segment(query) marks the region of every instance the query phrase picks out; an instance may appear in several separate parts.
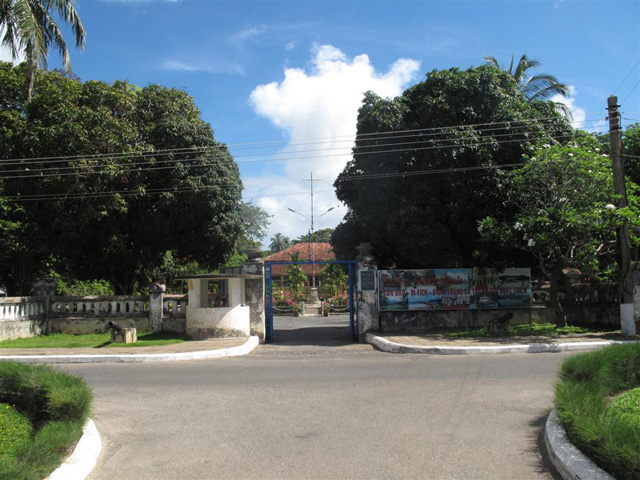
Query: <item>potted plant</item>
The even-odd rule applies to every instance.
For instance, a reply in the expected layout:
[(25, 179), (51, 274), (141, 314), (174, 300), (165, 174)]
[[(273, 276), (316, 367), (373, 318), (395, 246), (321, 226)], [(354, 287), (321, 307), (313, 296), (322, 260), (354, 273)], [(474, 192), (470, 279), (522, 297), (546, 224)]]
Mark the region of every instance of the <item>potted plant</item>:
[(322, 314), (324, 317), (328, 317), (329, 316), (330, 308), (330, 303), (326, 301), (323, 301), (322, 304), (321, 309), (322, 307)]

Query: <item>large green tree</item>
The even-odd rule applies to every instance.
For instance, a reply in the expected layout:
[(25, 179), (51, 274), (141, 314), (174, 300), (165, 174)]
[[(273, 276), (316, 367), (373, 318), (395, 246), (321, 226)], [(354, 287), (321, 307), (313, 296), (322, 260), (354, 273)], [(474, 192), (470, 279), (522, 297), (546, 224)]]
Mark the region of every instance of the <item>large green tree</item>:
[[(531, 152), (537, 142), (557, 143), (572, 135), (571, 127), (550, 102), (527, 102), (509, 75), (488, 65), (463, 71), (456, 69), (430, 72), (424, 81), (406, 90), (399, 98), (383, 99), (370, 92), (366, 94), (358, 116), (357, 137), (352, 159), (335, 182), (337, 196), (350, 210), (333, 235), (334, 249), (339, 256), (354, 258), (356, 244), (364, 241), (372, 243), (381, 265), (406, 268), (480, 265), (484, 259), (477, 256), (478, 239), (477, 221), (489, 215), (507, 219), (514, 212), (505, 202), (509, 189), (507, 166), (521, 162), (523, 154)], [(523, 263), (502, 248), (494, 252), (485, 262), (495, 266), (499, 260)]]
[(224, 261), (233, 249), (242, 227), (240, 194), (242, 187), (237, 166), (224, 145), (215, 141), (210, 125), (203, 121), (193, 99), (183, 91), (155, 85), (140, 88), (126, 82), (107, 83), (72, 80), (54, 72), (45, 72), (35, 87), (31, 101), (27, 101), (22, 87), (27, 81), (24, 64), (16, 69), (3, 62), (0, 66), (0, 121), (0, 194), (5, 197), (0, 205), (0, 221), (10, 226), (9, 232), (3, 232), (10, 246), (0, 267), (0, 278), (15, 292), (23, 292), (35, 274), (53, 266), (80, 278), (103, 278), (111, 280), (119, 293), (130, 293), (161, 265), (167, 251), (186, 262), (196, 261), (203, 267), (214, 268)]
[(598, 152), (596, 140), (583, 138), (580, 144), (542, 148), (534, 154), (526, 166), (511, 173), (513, 187), (508, 200), (517, 213), (508, 223), (489, 216), (480, 223), (479, 229), (484, 240), (495, 242), (504, 247), (515, 247), (531, 253), (536, 261), (536, 266), (549, 282), (551, 302), (555, 311), (558, 325), (565, 326), (567, 318), (559, 296), (565, 277), (565, 269), (571, 267), (578, 268), (583, 274), (597, 278), (614, 265), (612, 256), (616, 249), (616, 230), (625, 219), (631, 223), (632, 245), (638, 245), (640, 229), (640, 199), (637, 185), (628, 182), (629, 208), (616, 208), (610, 158)]
[(0, 43), (11, 50), (14, 60), (24, 53), (26, 61), (27, 80), (26, 84), (27, 98), (30, 98), (37, 69), (41, 67), (46, 67), (49, 51), (52, 47), (60, 53), (64, 67), (67, 72), (71, 71), (70, 55), (60, 27), (56, 22), (54, 17), (59, 17), (70, 27), (75, 37), (76, 47), (83, 48), (85, 41), (85, 30), (72, 0), (0, 0), (0, 31), (5, 31)]

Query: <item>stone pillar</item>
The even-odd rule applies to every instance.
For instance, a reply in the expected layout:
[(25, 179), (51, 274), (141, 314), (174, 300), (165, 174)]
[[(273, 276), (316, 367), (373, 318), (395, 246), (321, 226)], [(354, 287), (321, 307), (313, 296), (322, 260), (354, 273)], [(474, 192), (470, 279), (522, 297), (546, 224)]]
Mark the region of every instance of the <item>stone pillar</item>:
[(249, 251), (249, 258), (242, 268), (242, 273), (254, 275), (261, 275), (261, 279), (250, 279), (244, 280), (245, 290), (245, 302), (250, 308), (250, 334), (259, 337), (261, 343), (264, 343), (266, 337), (265, 318), (265, 291), (264, 262), (260, 256), (261, 251)]
[[(356, 257), (357, 263), (357, 291), (358, 313), (358, 334), (360, 342), (365, 342), (366, 333), (380, 331), (378, 304), (377, 265), (374, 258), (371, 253), (372, 249), (371, 245), (367, 243), (363, 243), (357, 248), (360, 254)], [(373, 284), (371, 284), (371, 272), (373, 272)]]
[(44, 330), (47, 335), (51, 334), (51, 297), (56, 295), (57, 283), (55, 279), (51, 278), (39, 278), (33, 284), (31, 290), (34, 296), (39, 297), (39, 301), (42, 301), (44, 316), (44, 321), (45, 325)]
[(148, 290), (149, 292), (149, 323), (152, 332), (162, 331), (163, 305), (163, 298), (166, 291), (166, 285), (156, 282), (149, 286)]

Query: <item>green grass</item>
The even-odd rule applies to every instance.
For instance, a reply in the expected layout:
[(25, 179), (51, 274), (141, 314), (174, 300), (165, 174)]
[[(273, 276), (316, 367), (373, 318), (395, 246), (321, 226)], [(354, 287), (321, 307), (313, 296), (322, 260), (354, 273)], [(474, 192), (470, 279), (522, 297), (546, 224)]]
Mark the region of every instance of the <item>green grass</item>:
[[(89, 414), (93, 397), (91, 390), (81, 378), (55, 370), (46, 366), (23, 365), (13, 362), (0, 362), (0, 402), (15, 406), (15, 410), (21, 414), (21, 418), (13, 416), (9, 419), (10, 425), (19, 425), (22, 430), (7, 431), (0, 435), (0, 444), (14, 445), (13, 449), (9, 448), (9, 454), (0, 457), (0, 480), (39, 480), (50, 474), (61, 462), (81, 436), (83, 426)], [(28, 418), (28, 428), (30, 433), (25, 441), (25, 422)], [(8, 413), (12, 407), (1, 406)]]
[(103, 333), (80, 335), (60, 334), (44, 335), (35, 337), (7, 340), (0, 342), (0, 348), (85, 348), (136, 347), (157, 346), (183, 342), (188, 339), (186, 335), (177, 334), (165, 332), (157, 332), (153, 333), (142, 333), (137, 336), (137, 342), (129, 344), (118, 343), (110, 344), (110, 333)]
[(510, 333), (501, 332), (493, 333), (488, 333), (484, 327), (463, 328), (449, 329), (437, 329), (430, 332), (439, 334), (453, 338), (479, 337), (492, 338), (496, 338), (520, 336), (555, 336), (609, 332), (613, 333), (620, 330), (609, 329), (602, 327), (584, 327), (576, 326), (558, 327), (552, 323), (533, 323), (529, 324), (510, 325)]
[(640, 391), (640, 344), (611, 346), (596, 352), (592, 352), (571, 357), (563, 362), (560, 374), (561, 380), (556, 386), (556, 406), (559, 417), (572, 443), (602, 468), (619, 480), (640, 479)]
[(8, 404), (0, 403), (0, 459), (15, 458), (16, 452), (30, 441), (33, 427), (30, 421), (25, 415), (20, 413), (16, 408)]

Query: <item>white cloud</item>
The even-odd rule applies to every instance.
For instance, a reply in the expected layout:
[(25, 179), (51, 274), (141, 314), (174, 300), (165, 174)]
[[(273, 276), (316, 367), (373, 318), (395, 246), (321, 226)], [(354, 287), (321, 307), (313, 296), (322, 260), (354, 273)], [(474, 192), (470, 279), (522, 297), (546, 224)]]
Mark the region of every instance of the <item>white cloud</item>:
[[(268, 119), (288, 135), (289, 144), (280, 152), (297, 159), (285, 163), (282, 174), (271, 186), (246, 192), (245, 197), (262, 196), (256, 199), (259, 206), (277, 214), (273, 217), (269, 237), (276, 231), (295, 238), (308, 230), (310, 222), (286, 210), (290, 208), (310, 217), (309, 182), (303, 182), (313, 172), (314, 177), (323, 181), (314, 184), (315, 229), (333, 227), (342, 219), (332, 211), (320, 220), (319, 215), (338, 204), (332, 184), (349, 159), (356, 130), (357, 113), (365, 91), (371, 90), (383, 97), (398, 96), (415, 77), (421, 64), (413, 59), (399, 59), (384, 73), (377, 72), (365, 53), (351, 59), (342, 51), (330, 45), (313, 46), (311, 59), (308, 68), (287, 68), (281, 81), (260, 85), (253, 90), (249, 100), (256, 113)], [(275, 196), (297, 190), (302, 195), (288, 196)], [(245, 179), (245, 185), (261, 183), (252, 179)], [(300, 182), (294, 187), (283, 182)]]
[(244, 29), (232, 36), (232, 39), (236, 41), (243, 41), (257, 36), (266, 32), (267, 28), (264, 24)]
[(167, 60), (162, 63), (161, 68), (166, 70), (192, 72), (219, 73), (244, 75), (244, 70), (240, 64), (229, 62), (202, 62), (204, 61), (191, 62), (180, 60)]
[(287, 51), (293, 50), (294, 49), (296, 45), (294, 41), (291, 41), (286, 44), (285, 43), (284, 49)]
[(570, 110), (572, 114), (572, 125), (576, 128), (581, 128), (584, 124), (586, 113), (584, 109), (577, 106), (575, 100), (575, 96), (577, 95), (577, 91), (573, 85), (569, 85), (569, 96), (565, 97), (559, 94), (557, 94), (549, 99), (552, 101), (557, 103), (561, 103), (567, 106)]

